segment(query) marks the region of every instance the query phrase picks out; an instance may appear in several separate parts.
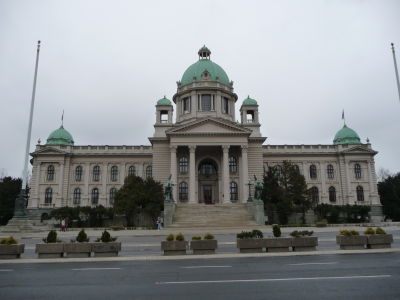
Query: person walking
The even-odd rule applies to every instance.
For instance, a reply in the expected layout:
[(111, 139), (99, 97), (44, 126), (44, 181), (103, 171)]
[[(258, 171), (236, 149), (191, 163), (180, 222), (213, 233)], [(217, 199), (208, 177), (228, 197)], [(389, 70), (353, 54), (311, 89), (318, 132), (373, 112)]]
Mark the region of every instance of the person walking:
[(61, 222), (61, 231), (65, 232), (63, 231), (65, 231), (65, 226), (66, 222), (65, 224), (65, 219), (62, 219)]
[(159, 216), (156, 223), (157, 225), (157, 230), (161, 230), (162, 228), (162, 224), (161, 219)]

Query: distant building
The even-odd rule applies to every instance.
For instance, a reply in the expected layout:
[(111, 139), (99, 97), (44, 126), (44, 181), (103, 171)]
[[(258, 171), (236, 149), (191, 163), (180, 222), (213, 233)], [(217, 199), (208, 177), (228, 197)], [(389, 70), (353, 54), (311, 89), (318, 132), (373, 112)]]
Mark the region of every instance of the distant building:
[(151, 146), (140, 146), (74, 145), (73, 137), (63, 126), (51, 133), (45, 145), (38, 145), (32, 154), (33, 164), (29, 208), (45, 208), (94, 205), (113, 206), (116, 191), (122, 186), (126, 176), (132, 174), (143, 177), (151, 177), (165, 184), (170, 174), (175, 185), (174, 199), (178, 207), (183, 203), (204, 204), (217, 204), (246, 203), (249, 195), (248, 184), (255, 174), (260, 180), (268, 167), (278, 167), (285, 160), (290, 161), (298, 166), (312, 192), (312, 196), (321, 203), (340, 205), (351, 204), (370, 205), (379, 216), (380, 208), (374, 159), (376, 153), (369, 143), (363, 144), (356, 132), (345, 125), (336, 134), (331, 145), (263, 145), (267, 138), (260, 135), (259, 102), (249, 97), (240, 102), (240, 123), (236, 122), (235, 107), (238, 98), (233, 89), (233, 84), (224, 70), (210, 59), (210, 49), (203, 47), (198, 52), (199, 60), (187, 68), (177, 86), (177, 91), (172, 100), (175, 105), (176, 122), (173, 121), (174, 106), (170, 100), (164, 97), (156, 103), (155, 134), (149, 138)]

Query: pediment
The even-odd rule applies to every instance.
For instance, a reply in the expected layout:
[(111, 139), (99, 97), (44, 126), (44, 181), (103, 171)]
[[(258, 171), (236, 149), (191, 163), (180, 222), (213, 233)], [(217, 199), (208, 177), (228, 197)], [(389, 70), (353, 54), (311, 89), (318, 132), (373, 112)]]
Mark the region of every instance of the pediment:
[(32, 155), (65, 155), (69, 153), (64, 151), (63, 151), (59, 149), (49, 146), (39, 150), (34, 152), (30, 154)]
[(342, 153), (351, 154), (376, 154), (379, 153), (371, 149), (367, 148), (367, 146), (365, 145), (355, 145), (357, 146), (353, 146), (345, 150), (341, 151)]
[(251, 135), (251, 130), (247, 129), (228, 121), (222, 120), (217, 120), (210, 118), (206, 118), (208, 119), (199, 120), (186, 124), (171, 129), (166, 132), (167, 135)]

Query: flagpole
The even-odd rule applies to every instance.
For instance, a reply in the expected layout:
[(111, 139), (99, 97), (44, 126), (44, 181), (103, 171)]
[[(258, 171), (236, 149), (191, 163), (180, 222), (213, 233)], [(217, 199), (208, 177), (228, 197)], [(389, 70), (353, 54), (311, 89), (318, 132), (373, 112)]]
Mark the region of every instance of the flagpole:
[(398, 88), (399, 102), (400, 100), (400, 86), (398, 70), (397, 65), (395, 51), (394, 45), (395, 44), (391, 43), (391, 47), (393, 56), (395, 71), (397, 87)]
[(16, 201), (15, 205), (14, 216), (26, 216), (26, 195), (27, 197), (26, 191), (28, 175), (28, 171), (29, 153), (31, 137), (32, 125), (34, 106), (36, 90), (36, 86), (39, 60), (40, 48), (41, 41), (39, 40), (37, 43), (37, 47), (35, 68), (33, 86), (31, 101), (30, 112), (28, 127), (28, 131), (26, 143), (24, 162), (24, 167), (22, 175), (22, 184), (20, 193)]

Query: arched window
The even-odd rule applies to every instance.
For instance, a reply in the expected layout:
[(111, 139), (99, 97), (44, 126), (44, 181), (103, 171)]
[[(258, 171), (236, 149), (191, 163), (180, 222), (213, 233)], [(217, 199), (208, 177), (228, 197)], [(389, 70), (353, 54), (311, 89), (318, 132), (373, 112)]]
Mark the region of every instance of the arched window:
[(327, 167), (327, 175), (328, 179), (334, 179), (334, 169), (332, 165), (330, 163)]
[(49, 165), (47, 169), (47, 181), (53, 181), (54, 179), (55, 169), (53, 165)]
[(229, 159), (229, 172), (232, 173), (237, 173), (238, 166), (237, 162), (237, 158), (233, 156), (230, 156)]
[(230, 199), (232, 202), (236, 202), (238, 199), (238, 188), (237, 183), (232, 181), (231, 183), (230, 181)]
[(318, 203), (319, 201), (319, 192), (318, 188), (314, 186), (310, 190), (311, 195), (311, 199), (313, 203)]
[(293, 167), (296, 173), (297, 172), (299, 174), (300, 174), (300, 170), (298, 165), (293, 165)]
[(152, 166), (147, 166), (146, 171), (146, 178), (151, 178), (152, 176)]
[(45, 194), (45, 204), (51, 204), (52, 202), (52, 188), (48, 187), (47, 189), (46, 187)]
[(217, 174), (217, 168), (216, 164), (213, 160), (207, 159), (206, 159), (202, 161), (199, 166), (198, 169), (199, 174), (202, 175), (207, 176), (207, 177), (212, 175)]
[(128, 176), (134, 176), (136, 175), (136, 171), (135, 166), (133, 166), (133, 165), (129, 167), (128, 170)]
[(99, 192), (98, 188), (93, 188), (91, 192), (91, 203), (95, 205), (99, 204), (98, 203), (99, 197)]
[(310, 173), (310, 178), (312, 179), (316, 179), (317, 177), (317, 169), (315, 165), (311, 165), (309, 169)]
[(114, 205), (115, 201), (115, 197), (117, 192), (117, 189), (115, 188), (111, 188), (109, 192), (109, 197), (110, 205)]
[(75, 181), (80, 182), (82, 179), (82, 175), (83, 171), (82, 166), (77, 166), (75, 170)]
[(75, 188), (73, 194), (73, 204), (80, 204), (81, 198), (81, 192), (80, 188)]
[(110, 173), (111, 181), (113, 181), (113, 182), (117, 181), (118, 177), (118, 167), (116, 166), (112, 166), (111, 169), (111, 175)]
[(362, 174), (361, 167), (358, 163), (354, 165), (354, 171), (356, 180), (357, 179), (361, 179)]
[(329, 189), (329, 201), (332, 202), (336, 202), (336, 191), (335, 187), (331, 186)]
[(356, 190), (357, 196), (357, 201), (364, 201), (364, 194), (363, 187), (361, 186), (357, 186)]
[(188, 158), (185, 156), (179, 158), (179, 172), (182, 173), (187, 173), (188, 171)]
[(183, 202), (188, 200), (188, 184), (185, 182), (181, 182), (179, 185), (179, 200)]
[(99, 181), (100, 179), (100, 167), (97, 165), (93, 167), (93, 181)]

